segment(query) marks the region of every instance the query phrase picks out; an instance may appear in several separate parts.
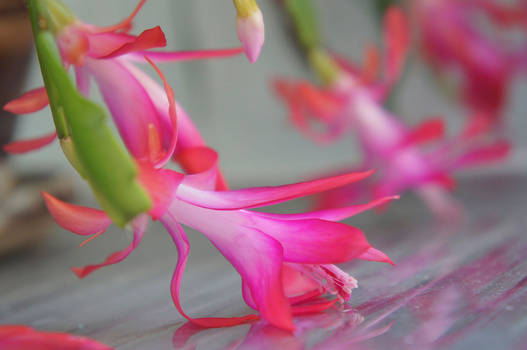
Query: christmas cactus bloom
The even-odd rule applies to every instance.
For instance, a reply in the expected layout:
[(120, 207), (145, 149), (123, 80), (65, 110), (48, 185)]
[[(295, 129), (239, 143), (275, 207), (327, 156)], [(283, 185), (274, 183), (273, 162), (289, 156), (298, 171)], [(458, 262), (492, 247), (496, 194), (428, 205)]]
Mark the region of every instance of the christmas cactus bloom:
[[(380, 103), (396, 80), (402, 68), (408, 45), (408, 33), (405, 17), (399, 9), (391, 8), (387, 13), (385, 21), (386, 60), (383, 80), (375, 81), (377, 74), (371, 67), (377, 67), (378, 56), (369, 51), (367, 64), (361, 69), (340, 57), (330, 56), (322, 51), (318, 51), (315, 68), (330, 64), (330, 69), (322, 67), (320, 71), (329, 72), (328, 87), (321, 89), (306, 82), (289, 82), (281, 79), (275, 84), (276, 90), (288, 105), (292, 122), (306, 135), (318, 142), (329, 142), (338, 138), (351, 128), (357, 133), (364, 156), (363, 163), (354, 169), (379, 169), (378, 173), (369, 193), (364, 193), (363, 188), (349, 187), (347, 191), (329, 192), (320, 197), (319, 207), (340, 206), (361, 195), (386, 196), (412, 189), (417, 191), (435, 213), (442, 216), (451, 215), (454, 204), (445, 190), (453, 187), (452, 173), (460, 169), (501, 159), (508, 153), (509, 145), (495, 136), (485, 118), (478, 116), (471, 118), (466, 128), (458, 135), (447, 140), (444, 136), (444, 122), (437, 118), (430, 119), (413, 128), (406, 126), (400, 119), (382, 107)], [(324, 131), (314, 127), (310, 118), (324, 126)]]
[(0, 326), (0, 349), (5, 350), (67, 350), (111, 350), (114, 349), (103, 344), (88, 338), (62, 333), (41, 332), (26, 326), (5, 326)]
[[(450, 73), (460, 81), (460, 95), (473, 114), (482, 115), (495, 122), (501, 118), (507, 96), (508, 88), (515, 73), (525, 68), (526, 56), (525, 34), (527, 19), (527, 6), (524, 0), (516, 0), (508, 3), (497, 0), (471, 0), (467, 1), (447, 0), (413, 0), (411, 2), (424, 56), (441, 74)], [(523, 33), (522, 48), (500, 39), (501, 35), (489, 35), (489, 28), (481, 25), (481, 15), (488, 17), (492, 32), (500, 32), (516, 26)]]
[[(81, 279), (102, 267), (122, 261), (138, 246), (146, 230), (149, 217), (162, 222), (173, 239), (179, 253), (171, 288), (175, 306), (186, 318), (199, 325), (211, 327), (228, 326), (263, 318), (273, 325), (288, 330), (294, 330), (292, 315), (323, 310), (337, 301), (347, 301), (357, 281), (332, 264), (357, 259), (390, 262), (387, 256), (370, 245), (361, 230), (338, 222), (363, 211), (386, 203), (395, 197), (388, 197), (365, 204), (307, 213), (283, 215), (251, 211), (250, 209), (278, 203), (347, 185), (368, 177), (372, 171), (348, 174), (302, 183), (282, 186), (219, 191), (221, 183), (216, 152), (204, 145), (176, 103), (173, 91), (154, 62), (173, 58), (171, 54), (131, 51), (127, 44), (102, 57), (68, 55), (71, 39), (63, 43), (60, 29), (56, 45), (45, 18), (38, 19), (48, 9), (52, 15), (47, 20), (64, 18), (62, 30), (76, 23), (63, 13), (64, 7), (38, 7), (44, 4), (57, 4), (51, 0), (32, 0), (29, 7), (36, 35), (37, 50), (58, 136), (73, 143), (62, 145), (72, 164), (90, 184), (103, 210), (82, 207), (65, 203), (47, 194), (43, 194), (47, 207), (59, 225), (79, 235), (89, 236), (86, 242), (102, 234), (112, 222), (133, 229), (133, 242), (126, 248), (112, 254), (102, 263), (72, 269)], [(202, 231), (242, 276), (244, 300), (260, 314), (233, 318), (191, 318), (184, 313), (179, 300), (179, 290), (189, 251), (189, 242), (180, 224)], [(125, 174), (113, 163), (114, 152), (119, 152), (105, 128), (104, 115), (96, 105), (75, 91), (59, 57), (59, 51), (64, 62), (76, 67), (78, 89), (86, 94), (86, 77), (93, 77), (100, 89), (128, 153), (121, 153), (118, 159), (131, 166)], [(133, 60), (146, 59), (162, 78), (164, 87), (158, 85), (133, 65)], [(191, 164), (192, 171), (185, 175), (164, 167), (174, 156), (183, 164)], [(131, 198), (126, 188), (136, 189), (144, 197)], [(112, 146), (112, 152), (105, 152), (97, 142)], [(337, 295), (334, 301), (321, 298), (325, 294)], [(134, 205), (134, 210), (122, 212), (126, 204)], [(142, 205), (137, 207), (137, 199)]]
[[(366, 178), (372, 172), (354, 173), (303, 183), (274, 187), (267, 187), (225, 191), (214, 191), (216, 173), (213, 168), (203, 173), (185, 176), (170, 170), (154, 170), (150, 164), (143, 164), (149, 174), (143, 180), (156, 203), (153, 207), (162, 208), (157, 214), (171, 236), (178, 250), (178, 260), (171, 285), (171, 291), (174, 303), (181, 314), (195, 324), (206, 327), (219, 327), (230, 326), (263, 318), (273, 325), (288, 330), (294, 330), (292, 315), (322, 311), (338, 301), (344, 302), (349, 300), (352, 289), (357, 287), (357, 281), (334, 265), (356, 259), (385, 262), (391, 262), (387, 256), (370, 245), (361, 230), (338, 222), (368, 209), (385, 204), (395, 197), (388, 197), (366, 204), (298, 214), (275, 214), (253, 211), (249, 209), (278, 203), (342, 186)], [(202, 232), (241, 275), (245, 302), (261, 314), (230, 318), (193, 318), (185, 314), (181, 305), (179, 291), (190, 247), (181, 223)], [(100, 210), (64, 203), (48, 194), (44, 193), (47, 206), (57, 223), (64, 228), (80, 235), (100, 235), (111, 223), (110, 218)], [(102, 263), (72, 269), (81, 279), (101, 267), (121, 262), (137, 247), (146, 229), (147, 216), (141, 216), (133, 221), (134, 235), (133, 242), (126, 249), (113, 253)], [(329, 300), (320, 297), (327, 294), (335, 295), (337, 299)]]
[(265, 33), (263, 16), (255, 0), (233, 0), (235, 6), (237, 11), (236, 26), (237, 34), (248, 60), (252, 63), (256, 62), (259, 56), (265, 40)]
[[(158, 166), (165, 165), (172, 155), (188, 173), (199, 172), (208, 166), (199, 155), (206, 144), (193, 123), (179, 104), (175, 101), (175, 112), (179, 119), (178, 147), (176, 152), (173, 122), (169, 113), (169, 103), (163, 88), (136, 67), (136, 63), (149, 61), (164, 62), (225, 57), (240, 54), (241, 48), (217, 50), (166, 52), (152, 51), (148, 49), (167, 45), (165, 36), (159, 27), (147, 30), (136, 36), (127, 33), (133, 19), (146, 1), (142, 0), (130, 16), (119, 24), (107, 27), (98, 27), (81, 22), (62, 4), (56, 0), (45, 0), (54, 22), (55, 35), (64, 66), (74, 66), (78, 90), (88, 97), (90, 86), (90, 79), (94, 79), (98, 86), (128, 149), (136, 159), (144, 159), (150, 157), (148, 151), (150, 143), (155, 143), (164, 150), (156, 161)], [(46, 88), (36, 88), (4, 106), (6, 110), (18, 114), (35, 112), (49, 105)], [(30, 140), (16, 141), (4, 147), (9, 153), (22, 153), (34, 150), (51, 143), (56, 137), (55, 132), (45, 136)], [(218, 189), (225, 189), (226, 185), (221, 174), (218, 178)], [(134, 110), (142, 117), (132, 120), (127, 116)], [(123, 100), (123, 95), (134, 95), (135, 99)]]

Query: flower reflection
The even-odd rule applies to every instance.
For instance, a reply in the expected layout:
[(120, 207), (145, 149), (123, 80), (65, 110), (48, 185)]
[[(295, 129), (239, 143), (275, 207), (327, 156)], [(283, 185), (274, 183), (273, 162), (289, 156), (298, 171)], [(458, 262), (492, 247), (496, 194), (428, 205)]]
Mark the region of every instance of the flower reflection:
[[(262, 322), (254, 323), (240, 336), (226, 344), (220, 345), (219, 349), (239, 350), (246, 349), (285, 349), (289, 350), (312, 349), (349, 349), (357, 344), (384, 334), (391, 328), (392, 322), (384, 325), (375, 327), (371, 324), (364, 323), (364, 317), (354, 309), (344, 313), (336, 307), (319, 314), (305, 315), (296, 319), (297, 330), (293, 333), (287, 332)], [(208, 330), (187, 322), (174, 332), (173, 343), (174, 349), (181, 349), (190, 350), (206, 344), (210, 347), (218, 337), (232, 331), (226, 329)], [(247, 326), (241, 326), (237, 328), (247, 329)]]

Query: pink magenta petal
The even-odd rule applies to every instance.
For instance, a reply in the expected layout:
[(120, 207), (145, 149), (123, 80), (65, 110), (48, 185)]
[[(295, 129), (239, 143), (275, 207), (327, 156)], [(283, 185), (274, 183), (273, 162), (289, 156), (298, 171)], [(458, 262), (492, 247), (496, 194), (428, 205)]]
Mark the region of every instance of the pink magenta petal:
[(16, 326), (4, 325), (0, 327), (0, 349), (5, 350), (111, 350), (114, 349), (94, 340), (84, 337), (63, 333), (41, 332), (25, 326)]
[(190, 247), (187, 237), (183, 229), (175, 219), (168, 213), (161, 220), (172, 238), (178, 250), (178, 259), (171, 283), (171, 292), (173, 301), (180, 314), (194, 324), (203, 327), (228, 327), (253, 321), (260, 318), (256, 315), (249, 315), (241, 317), (223, 318), (193, 318), (189, 316), (184, 312), (180, 302), (180, 288), (189, 253)]
[[(160, 124), (158, 111), (154, 106), (150, 96), (142, 85), (129, 70), (127, 65), (122, 59), (104, 60), (87, 59), (84, 67), (92, 74), (111, 113), (114, 121), (125, 144), (130, 153), (137, 159), (148, 159), (150, 155), (149, 137), (148, 132), (150, 123), (157, 130), (162, 130)], [(168, 111), (168, 103), (166, 107)]]
[(174, 62), (194, 60), (213, 59), (235, 56), (243, 52), (242, 48), (236, 47), (238, 48), (217, 49), (186, 51), (138, 51), (129, 55), (130, 58), (142, 62), (144, 55), (153, 61), (159, 63), (166, 62)]
[(146, 1), (147, 0), (140, 0), (138, 4), (132, 13), (125, 19), (119, 23), (115, 25), (103, 27), (95, 27), (93, 31), (93, 32), (98, 33), (112, 32), (120, 30), (122, 30), (126, 31), (130, 29), (133, 20), (137, 14), (139, 12)]
[(112, 223), (111, 220), (103, 211), (91, 208), (71, 204), (64, 202), (45, 192), (41, 192), (49, 211), (59, 226), (76, 234), (81, 235), (90, 235), (105, 231), (110, 224)]
[(274, 187), (265, 187), (226, 191), (203, 191), (192, 188), (188, 186), (183, 186), (178, 189), (177, 197), (189, 203), (205, 208), (221, 210), (229, 210), (251, 208), (274, 204), (300, 197), (320, 192), (359, 181), (373, 174), (373, 170), (359, 173), (352, 173), (323, 179), (300, 183)]
[(156, 71), (160, 77), (163, 81), (164, 87), (166, 93), (169, 106), (168, 111), (170, 117), (172, 129), (172, 136), (170, 141), (170, 145), (163, 159), (162, 159), (154, 165), (157, 168), (161, 168), (165, 166), (172, 157), (174, 153), (176, 146), (178, 135), (178, 122), (176, 110), (175, 98), (174, 91), (168, 83), (165, 77), (161, 71), (149, 58), (145, 56), (145, 58)]
[(398, 78), (403, 66), (410, 41), (410, 35), (406, 16), (400, 8), (393, 6), (387, 10), (384, 21), (385, 29), (384, 36), (387, 52), (387, 80), (390, 82), (395, 82)]
[(340, 221), (363, 212), (386, 204), (396, 199), (399, 199), (399, 196), (390, 196), (374, 200), (368, 203), (364, 204), (343, 207), (309, 212), (305, 213), (289, 214), (285, 214), (265, 213), (259, 212), (258, 214), (266, 217), (284, 220), (319, 219), (333, 221)]
[(413, 129), (404, 142), (405, 145), (419, 144), (432, 141), (438, 140), (444, 136), (445, 128), (445, 123), (443, 119), (437, 118), (431, 118), (433, 119), (428, 119), (419, 124), (418, 126)]
[(45, 87), (41, 87), (27, 92), (18, 98), (9, 102), (4, 106), (4, 110), (14, 114), (26, 114), (36, 112), (46, 107), (49, 103), (47, 93)]
[(185, 183), (194, 188), (197, 188), (205, 190), (226, 190), (227, 186), (222, 174), (221, 174), (218, 163), (218, 156), (216, 151), (206, 146), (187, 148), (180, 151), (175, 158), (175, 159), (187, 173), (192, 174), (185, 177)]
[(320, 299), (318, 302), (306, 305), (296, 305), (292, 307), (292, 311), (294, 315), (304, 315), (308, 314), (319, 313), (325, 310), (326, 310), (335, 304), (338, 300), (339, 299), (328, 300), (324, 299)]
[(134, 229), (134, 233), (133, 242), (126, 248), (124, 250), (115, 252), (108, 256), (106, 260), (102, 263), (93, 265), (89, 265), (81, 268), (77, 267), (72, 268), (72, 270), (79, 278), (83, 278), (95, 271), (103, 267), (121, 262), (128, 257), (131, 252), (138, 246), (145, 232), (148, 221), (148, 217), (146, 215), (142, 215), (137, 218), (133, 220), (132, 224)]
[(174, 171), (166, 169), (157, 170), (148, 162), (138, 162), (139, 174), (139, 180), (147, 191), (154, 204), (150, 212), (153, 220), (157, 220), (163, 216), (174, 198), (179, 185), (183, 179), (183, 175)]
[(89, 74), (87, 70), (81, 67), (75, 66), (75, 73), (77, 88), (82, 95), (86, 97), (89, 97), (90, 91), (90, 78)]
[(166, 46), (166, 38), (163, 32), (159, 26), (155, 27), (144, 31), (131, 42), (123, 44), (123, 45), (117, 48), (110, 53), (106, 55), (98, 58), (106, 59), (124, 55), (131, 52), (145, 50), (157, 47), (162, 47)]
[(6, 144), (3, 148), (5, 152), (12, 154), (20, 154), (30, 152), (41, 148), (48, 145), (56, 139), (57, 135), (55, 132), (38, 138), (28, 140), (16, 141)]
[(509, 142), (501, 140), (487, 146), (483, 146), (468, 152), (461, 157), (459, 159), (453, 167), (468, 167), (495, 162), (501, 160), (505, 158), (510, 154), (511, 146)]
[(358, 229), (345, 224), (317, 219), (295, 220), (279, 220), (262, 217), (257, 215), (257, 212), (251, 212), (252, 218), (255, 222), (258, 228), (278, 241), (283, 246), (283, 255), (284, 261), (291, 262), (311, 264), (324, 264), (343, 263), (356, 258), (368, 250), (371, 246), (366, 239), (362, 231)]
[(381, 262), (388, 263), (392, 265), (396, 265), (395, 264), (386, 254), (379, 250), (373, 247), (371, 247), (363, 253), (358, 257), (358, 259), (370, 261)]

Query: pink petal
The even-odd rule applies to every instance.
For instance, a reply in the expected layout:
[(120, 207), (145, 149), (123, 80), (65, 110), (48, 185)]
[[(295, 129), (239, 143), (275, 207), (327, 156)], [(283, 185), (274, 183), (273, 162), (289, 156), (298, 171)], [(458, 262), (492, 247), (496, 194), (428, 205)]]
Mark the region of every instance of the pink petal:
[(410, 41), (410, 35), (406, 16), (405, 15), (400, 8), (393, 6), (387, 10), (384, 21), (385, 28), (384, 37), (387, 53), (387, 81), (392, 82), (396, 81), (403, 67)]
[[(331, 125), (324, 125), (324, 129), (320, 130), (313, 125), (308, 118), (311, 117), (317, 117), (322, 122), (328, 124), (335, 116), (338, 107), (335, 100), (331, 99), (327, 96), (321, 97), (313, 97), (314, 91), (305, 84), (302, 85), (290, 83), (284, 80), (276, 80), (274, 83), (275, 90), (288, 106), (290, 120), (297, 129), (308, 138), (318, 143), (323, 144), (333, 141), (344, 131), (340, 126), (336, 128)], [(312, 99), (319, 99), (313, 103)], [(309, 111), (312, 115), (307, 115)]]
[(157, 110), (154, 106), (150, 96), (140, 82), (136, 78), (129, 69), (128, 65), (122, 60), (117, 59), (109, 60), (101, 60), (87, 59), (84, 66), (92, 74), (111, 113), (114, 121), (125, 144), (130, 153), (137, 159), (148, 159), (150, 155), (148, 128), (150, 124), (157, 130), (162, 130), (159, 120), (159, 115)]
[(392, 265), (396, 265), (394, 263), (386, 254), (379, 250), (373, 247), (371, 247), (363, 253), (358, 257), (358, 259), (370, 261), (381, 262), (388, 263)]
[(274, 187), (265, 187), (225, 191), (220, 192), (216, 191), (203, 191), (187, 186), (183, 186), (179, 188), (177, 194), (178, 198), (200, 207), (221, 210), (229, 210), (251, 208), (274, 204), (320, 192), (355, 182), (363, 179), (374, 173), (372, 171), (357, 173), (352, 173), (323, 179), (300, 183)]
[(465, 154), (455, 163), (454, 167), (468, 167), (491, 163), (502, 160), (508, 156), (511, 150), (511, 146), (509, 142), (505, 141), (498, 141), (494, 143), (487, 146), (483, 146), (470, 151)]
[(82, 95), (86, 97), (89, 97), (90, 91), (90, 79), (89, 74), (87, 70), (81, 67), (75, 66), (75, 73), (77, 88)]
[(308, 314), (319, 313), (325, 310), (326, 310), (335, 304), (338, 300), (339, 299), (328, 300), (324, 299), (320, 299), (317, 303), (314, 303), (306, 305), (296, 305), (292, 307), (292, 311), (295, 316), (300, 315), (304, 315)]
[(284, 293), (281, 275), (282, 265), (282, 248), (278, 242), (267, 235), (256, 230), (240, 227), (237, 231), (227, 236), (206, 234), (209, 239), (235, 268), (249, 287), (252, 299), (263, 318), (273, 325), (284, 330), (293, 331), (294, 327), (289, 303)]
[(257, 315), (249, 315), (241, 317), (223, 318), (193, 318), (187, 315), (183, 310), (180, 301), (180, 288), (189, 253), (190, 247), (187, 237), (183, 229), (170, 213), (167, 213), (161, 220), (172, 238), (178, 250), (178, 259), (171, 283), (171, 292), (173, 301), (180, 314), (194, 324), (203, 327), (228, 327), (253, 321), (259, 318)]
[(242, 17), (238, 16), (236, 20), (236, 26), (238, 37), (243, 47), (245, 53), (251, 64), (254, 63), (258, 58), (265, 40), (265, 32), (263, 16), (260, 10), (258, 9), (252, 12), (248, 17)]
[(47, 92), (44, 86), (27, 92), (18, 98), (9, 102), (4, 106), (4, 110), (14, 114), (26, 114), (36, 112), (46, 107), (49, 103)]
[(108, 55), (103, 56), (97, 58), (105, 59), (112, 58), (126, 54), (132, 52), (145, 50), (157, 47), (162, 47), (166, 46), (166, 39), (164, 34), (160, 27), (156, 25), (156, 27), (143, 31), (139, 36), (135, 37), (132, 42), (126, 43), (121, 46), (114, 49)]
[(191, 187), (206, 190), (226, 190), (227, 186), (219, 168), (217, 152), (210, 148), (205, 146), (198, 147), (186, 148), (177, 153), (175, 159), (189, 175), (185, 176), (185, 184)]
[(16, 326), (4, 325), (0, 327), (0, 349), (5, 350), (94, 350), (110, 350), (114, 349), (103, 344), (91, 339), (70, 334), (62, 333), (41, 332), (25, 326)]
[(432, 118), (424, 121), (414, 128), (403, 143), (406, 145), (419, 144), (437, 140), (444, 136), (445, 128), (445, 124), (444, 120), (437, 118)]
[(54, 141), (57, 136), (56, 132), (37, 138), (28, 140), (16, 141), (10, 143), (3, 146), (4, 151), (11, 154), (20, 154), (30, 152), (41, 148), (48, 145)]
[(325, 264), (342, 263), (357, 258), (371, 247), (362, 231), (358, 229), (345, 224), (317, 219), (295, 220), (281, 220), (271, 219), (257, 215), (257, 212), (251, 212), (251, 216), (258, 228), (278, 241), (283, 246), (283, 255), (284, 261), (290, 262), (310, 264)]
[(390, 196), (371, 201), (371, 202), (364, 204), (349, 206), (339, 208), (327, 209), (304, 213), (288, 214), (279, 214), (258, 212), (258, 214), (269, 218), (284, 220), (319, 219), (333, 221), (341, 221), (358, 214), (376, 207), (382, 206), (396, 199), (399, 199), (399, 196)]
[(140, 51), (130, 54), (129, 57), (142, 62), (144, 55), (155, 62), (161, 63), (162, 62), (176, 62), (193, 60), (212, 59), (234, 56), (240, 54), (244, 50), (241, 48), (229, 48), (225, 49), (196, 50), (192, 51)]
[(183, 178), (182, 174), (166, 169), (157, 170), (148, 162), (138, 162), (139, 173), (138, 178), (141, 183), (147, 191), (153, 202), (153, 206), (149, 213), (152, 217), (153, 220), (157, 220), (163, 216), (167, 210), (170, 204), (174, 199), (177, 189)]
[(110, 218), (103, 211), (86, 207), (71, 204), (64, 202), (45, 192), (41, 192), (49, 211), (58, 225), (67, 230), (79, 235), (90, 235), (105, 231), (110, 224), (112, 223)]
[(156, 71), (163, 81), (165, 90), (167, 97), (169, 106), (168, 111), (170, 117), (172, 129), (172, 136), (170, 141), (170, 145), (163, 159), (162, 159), (154, 165), (157, 168), (161, 168), (165, 166), (172, 157), (175, 150), (178, 137), (178, 121), (177, 117), (174, 91), (168, 83), (165, 77), (161, 71), (149, 58), (145, 56), (145, 58)]
[(115, 25), (104, 27), (95, 27), (93, 32), (97, 33), (114, 32), (119, 30), (123, 30), (126, 31), (130, 29), (133, 20), (137, 14), (139, 12), (146, 1), (147, 0), (140, 0), (138, 4), (132, 13), (126, 19)]
[(143, 236), (147, 226), (148, 218), (146, 215), (142, 215), (137, 218), (133, 220), (132, 224), (134, 229), (134, 233), (133, 242), (126, 248), (124, 250), (115, 252), (108, 256), (106, 260), (100, 264), (90, 265), (81, 268), (77, 267), (72, 268), (72, 270), (79, 278), (83, 278), (95, 271), (103, 267), (121, 262), (128, 257), (131, 252), (138, 246)]

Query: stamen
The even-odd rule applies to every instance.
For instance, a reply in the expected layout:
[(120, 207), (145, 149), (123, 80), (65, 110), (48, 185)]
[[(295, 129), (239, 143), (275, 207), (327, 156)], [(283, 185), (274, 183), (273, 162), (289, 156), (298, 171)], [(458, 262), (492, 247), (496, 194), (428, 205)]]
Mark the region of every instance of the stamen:
[(103, 230), (93, 235), (87, 239), (82, 242), (79, 246), (80, 248), (82, 247), (96, 238), (103, 234), (105, 231)]

